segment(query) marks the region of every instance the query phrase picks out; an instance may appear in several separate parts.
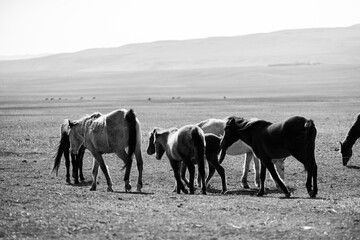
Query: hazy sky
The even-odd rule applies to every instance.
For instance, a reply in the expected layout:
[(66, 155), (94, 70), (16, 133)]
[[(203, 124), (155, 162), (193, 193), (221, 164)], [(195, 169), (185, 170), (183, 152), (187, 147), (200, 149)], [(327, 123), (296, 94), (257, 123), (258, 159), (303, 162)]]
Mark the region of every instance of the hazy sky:
[(234, 36), (262, 32), (266, 32), (287, 29), (322, 27), (344, 27), (360, 23), (360, 0), (355, 0), (0, 0), (0, 56), (68, 52), (72, 52), (90, 48), (117, 47), (130, 43), (146, 42), (160, 40), (174, 40), (209, 37), (214, 36)]

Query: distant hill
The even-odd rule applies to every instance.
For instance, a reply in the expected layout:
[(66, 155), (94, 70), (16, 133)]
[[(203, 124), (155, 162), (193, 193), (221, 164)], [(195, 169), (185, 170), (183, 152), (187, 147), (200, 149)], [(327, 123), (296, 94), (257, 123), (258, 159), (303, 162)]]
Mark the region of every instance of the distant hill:
[(0, 61), (0, 72), (46, 72), (50, 71), (71, 72), (137, 71), (170, 70), (237, 67), (260, 66), (279, 66), (323, 64), (360, 64), (360, 24), (344, 28), (328, 28), (310, 29), (290, 30), (233, 37), (217, 37), (202, 39), (175, 41), (162, 41), (147, 43), (131, 44), (116, 48), (90, 49), (74, 53), (58, 54), (33, 59), (6, 61)]

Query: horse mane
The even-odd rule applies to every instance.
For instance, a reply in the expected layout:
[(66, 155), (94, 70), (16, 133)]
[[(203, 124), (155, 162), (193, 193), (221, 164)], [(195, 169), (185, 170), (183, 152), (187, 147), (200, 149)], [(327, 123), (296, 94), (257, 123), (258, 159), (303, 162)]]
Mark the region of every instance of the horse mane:
[(360, 113), (356, 118), (349, 131), (347, 135), (345, 140), (346, 140), (353, 145), (360, 136)]
[(156, 129), (156, 133), (161, 134), (165, 133), (166, 132), (170, 132), (178, 130), (178, 128), (173, 127), (168, 129), (158, 128), (154, 128), (155, 131)]
[(83, 124), (88, 123), (90, 120), (91, 122), (95, 120), (101, 116), (103, 115), (99, 112), (94, 112), (93, 114), (89, 115), (88, 114), (81, 118), (75, 121), (78, 122), (76, 123)]
[(254, 125), (255, 123), (262, 122), (262, 121), (265, 122), (265, 121), (257, 119), (257, 118), (246, 119), (242, 117), (241, 117), (232, 116), (227, 118), (226, 125), (230, 124), (230, 122), (234, 121), (236, 126), (238, 130), (245, 130)]

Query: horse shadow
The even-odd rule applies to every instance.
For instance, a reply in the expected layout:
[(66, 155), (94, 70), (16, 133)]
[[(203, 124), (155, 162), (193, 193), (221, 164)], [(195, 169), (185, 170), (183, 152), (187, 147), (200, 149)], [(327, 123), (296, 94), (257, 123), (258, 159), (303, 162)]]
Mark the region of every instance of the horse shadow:
[(80, 187), (91, 186), (92, 184), (92, 180), (87, 180), (89, 181), (82, 181), (78, 183), (68, 183), (68, 185), (75, 187)]
[[(257, 194), (259, 190), (258, 188), (250, 188), (248, 189), (242, 188), (234, 190), (228, 190), (225, 195), (243, 195), (252, 196)], [(284, 192), (280, 189), (272, 188), (266, 188), (266, 194), (281, 193), (283, 193)], [(207, 190), (209, 193), (220, 194), (221, 194), (221, 190), (210, 187), (209, 186)], [(296, 188), (288, 187), (289, 192), (293, 192), (295, 189)]]
[(134, 191), (134, 192), (118, 191), (114, 191), (114, 193), (128, 194), (137, 195), (154, 195), (154, 193), (152, 192), (140, 192)]
[(350, 165), (346, 166), (347, 168), (352, 169), (360, 170), (360, 167), (358, 166), (353, 165)]

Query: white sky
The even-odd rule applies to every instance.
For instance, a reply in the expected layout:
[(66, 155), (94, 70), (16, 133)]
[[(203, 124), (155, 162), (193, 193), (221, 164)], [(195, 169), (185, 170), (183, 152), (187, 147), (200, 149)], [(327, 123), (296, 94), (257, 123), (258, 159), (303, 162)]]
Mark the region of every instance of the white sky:
[(175, 40), (210, 37), (215, 36), (233, 36), (288, 29), (323, 27), (345, 27), (360, 23), (360, 0), (355, 0), (0, 0), (0, 56), (68, 52), (72, 52), (90, 48), (117, 47), (130, 43), (146, 42), (161, 40)]

